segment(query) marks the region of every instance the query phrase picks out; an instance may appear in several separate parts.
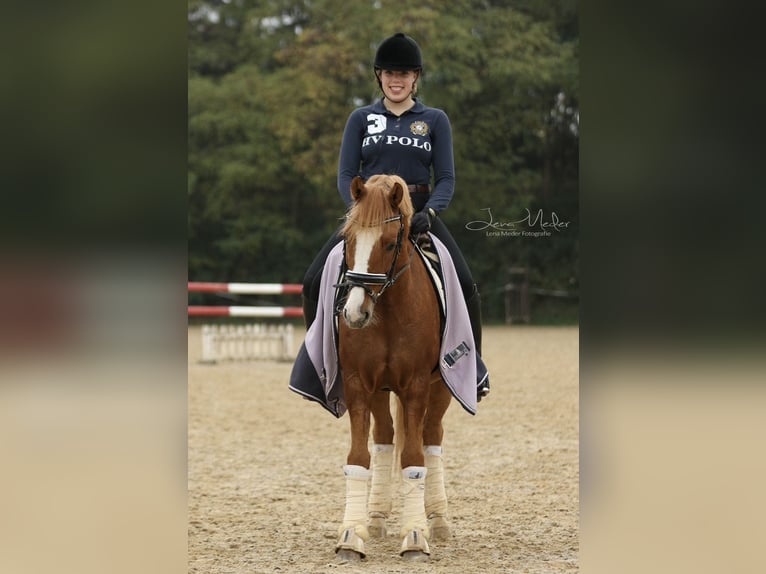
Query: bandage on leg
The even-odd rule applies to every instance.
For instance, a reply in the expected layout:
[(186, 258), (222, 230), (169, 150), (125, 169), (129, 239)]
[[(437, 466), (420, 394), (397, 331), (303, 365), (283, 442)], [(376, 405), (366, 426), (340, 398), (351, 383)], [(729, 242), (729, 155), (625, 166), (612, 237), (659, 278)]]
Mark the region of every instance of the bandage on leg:
[(346, 504), (343, 522), (339, 529), (339, 534), (343, 534), (348, 528), (353, 527), (357, 535), (364, 540), (368, 540), (369, 536), (366, 524), (367, 518), (367, 505), (369, 470), (363, 467), (354, 465), (347, 465), (343, 467), (346, 480)]
[(374, 444), (372, 451), (372, 476), (368, 506), (369, 520), (368, 526), (370, 535), (376, 537), (386, 537), (386, 519), (389, 518), (392, 506), (392, 482), (391, 478), (394, 449), (394, 445), (382, 445)]
[(424, 504), (425, 488), (425, 484), (427, 471), (426, 467), (421, 467), (411, 466), (402, 470), (403, 482), (403, 492), (404, 498), (402, 514), (400, 535), (404, 537), (413, 529), (420, 529), (427, 538), (429, 536)]

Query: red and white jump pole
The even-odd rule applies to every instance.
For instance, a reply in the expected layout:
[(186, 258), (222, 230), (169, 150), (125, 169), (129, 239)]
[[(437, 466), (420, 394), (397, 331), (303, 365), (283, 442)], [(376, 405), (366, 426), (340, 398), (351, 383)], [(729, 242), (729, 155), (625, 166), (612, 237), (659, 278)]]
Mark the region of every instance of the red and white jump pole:
[(249, 283), (226, 283), (204, 282), (188, 282), (188, 292), (220, 293), (251, 294), (263, 295), (272, 294), (302, 294), (302, 284), (288, 284), (266, 283), (259, 284)]
[[(289, 284), (267, 283), (257, 284), (249, 283), (188, 282), (188, 292), (215, 293), (225, 293), (257, 295), (302, 294), (302, 284)], [(227, 317), (303, 317), (303, 311), (301, 307), (253, 306), (188, 306), (188, 316)]]
[(250, 306), (188, 306), (188, 316), (229, 317), (303, 317), (303, 311), (301, 307)]

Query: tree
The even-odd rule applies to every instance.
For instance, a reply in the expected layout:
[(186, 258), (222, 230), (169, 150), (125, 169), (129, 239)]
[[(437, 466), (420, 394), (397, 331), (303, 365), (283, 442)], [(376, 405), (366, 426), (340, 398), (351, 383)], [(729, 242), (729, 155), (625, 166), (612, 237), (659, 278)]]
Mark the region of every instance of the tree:
[[(424, 53), (425, 67), (419, 94), (425, 103), (446, 110), (453, 124), (457, 186), (452, 204), (442, 215), (462, 249), (483, 292), (488, 319), (502, 317), (502, 290), (509, 266), (527, 266), (535, 286), (577, 289), (577, 227), (578, 141), (577, 20), (574, 2), (460, 0), (456, 1), (373, 0), (349, 6), (340, 0), (222, 1), (190, 2), (189, 159), (189, 254), (191, 278), (216, 280), (299, 281), (314, 255), (333, 230), (344, 210), (336, 188), (337, 156), (345, 120), (353, 109), (378, 97), (371, 64), (378, 42), (398, 30), (416, 37)], [(465, 224), (480, 217), (487, 206), (508, 222), (540, 209), (571, 222), (568, 228), (548, 238), (493, 238), (468, 230)]]

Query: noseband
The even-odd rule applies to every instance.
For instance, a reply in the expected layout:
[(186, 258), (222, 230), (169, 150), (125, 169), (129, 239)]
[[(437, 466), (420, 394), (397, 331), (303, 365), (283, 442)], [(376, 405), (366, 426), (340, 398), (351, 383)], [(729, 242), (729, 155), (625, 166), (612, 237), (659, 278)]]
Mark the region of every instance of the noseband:
[[(383, 220), (382, 224), (392, 223), (398, 221), (400, 225), (391, 265), (387, 273), (368, 273), (362, 272), (346, 271), (345, 276), (345, 280), (341, 283), (334, 286), (337, 287), (348, 288), (359, 287), (363, 289), (368, 296), (372, 299), (373, 303), (377, 303), (378, 298), (390, 287), (391, 287), (402, 274), (411, 265), (411, 260), (406, 263), (397, 273), (395, 269), (398, 259), (401, 252), (404, 232), (403, 216), (400, 214)], [(382, 286), (377, 293), (372, 290), (372, 286), (378, 286)]]

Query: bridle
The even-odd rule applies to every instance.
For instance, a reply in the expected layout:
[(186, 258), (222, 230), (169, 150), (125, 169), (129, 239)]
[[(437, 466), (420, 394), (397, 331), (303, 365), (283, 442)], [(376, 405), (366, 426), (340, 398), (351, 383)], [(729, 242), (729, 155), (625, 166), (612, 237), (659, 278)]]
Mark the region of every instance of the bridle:
[[(414, 250), (410, 254), (410, 260), (396, 272), (396, 265), (401, 252), (404, 235), (404, 223), (402, 213), (388, 218), (382, 221), (381, 225), (398, 221), (400, 225), (394, 250), (394, 255), (389, 269), (387, 273), (372, 273), (348, 271), (345, 272), (345, 280), (334, 287), (349, 288), (358, 287), (362, 288), (375, 304), (381, 295), (390, 287), (395, 284), (398, 278), (410, 267)], [(377, 293), (371, 288), (378, 285), (382, 286)]]

